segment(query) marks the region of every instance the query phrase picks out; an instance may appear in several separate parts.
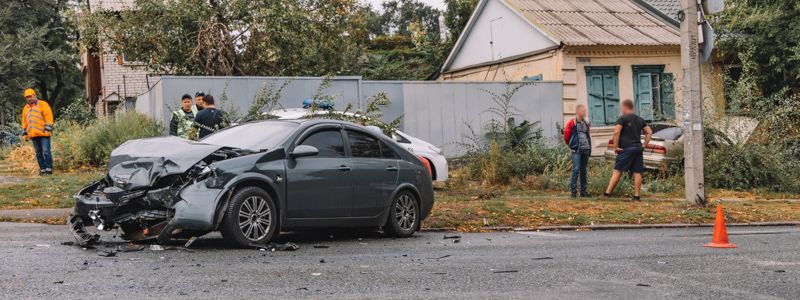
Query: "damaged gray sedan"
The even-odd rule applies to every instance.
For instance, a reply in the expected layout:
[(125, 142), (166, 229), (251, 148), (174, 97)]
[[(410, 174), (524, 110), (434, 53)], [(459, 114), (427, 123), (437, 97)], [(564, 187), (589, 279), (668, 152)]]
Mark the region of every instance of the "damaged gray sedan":
[(80, 244), (91, 243), (99, 238), (84, 231), (84, 224), (91, 224), (100, 230), (120, 229), (127, 240), (142, 240), (153, 236), (160, 242), (220, 231), (226, 240), (241, 246), (267, 243), (282, 230), (310, 228), (355, 227), (382, 227), (386, 233), (396, 236), (409, 236), (420, 228), (420, 224), (430, 213), (434, 200), (430, 172), (418, 158), (384, 135), (355, 124), (331, 120), (296, 120), (292, 121), (263, 121), (235, 126), (213, 134), (196, 143), (175, 137), (162, 137), (129, 141), (112, 151), (107, 178), (89, 184), (76, 195), (75, 215), (69, 220)]

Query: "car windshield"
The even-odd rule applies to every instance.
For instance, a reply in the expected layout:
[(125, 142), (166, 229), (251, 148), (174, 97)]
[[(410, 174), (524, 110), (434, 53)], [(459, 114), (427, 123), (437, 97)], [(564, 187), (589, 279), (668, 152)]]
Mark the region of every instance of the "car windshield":
[(653, 134), (654, 137), (659, 138), (666, 140), (676, 140), (681, 137), (683, 133), (683, 129), (679, 127), (671, 127), (669, 128), (661, 129)]
[(273, 121), (265, 121), (238, 125), (218, 132), (208, 136), (201, 140), (201, 142), (215, 145), (246, 149), (254, 150), (256, 151), (273, 148), (287, 136), (294, 131), (298, 124), (293, 122)]

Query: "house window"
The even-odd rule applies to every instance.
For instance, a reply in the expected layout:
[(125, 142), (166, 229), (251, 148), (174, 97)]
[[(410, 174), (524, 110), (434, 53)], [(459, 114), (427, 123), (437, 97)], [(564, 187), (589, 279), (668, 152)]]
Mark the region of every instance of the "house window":
[(615, 123), (619, 115), (619, 86), (618, 76), (619, 66), (613, 66), (611, 67), (586, 67), (586, 75), (588, 98), (589, 113), (591, 122), (597, 125), (610, 125)]
[(662, 121), (675, 119), (674, 80), (673, 74), (663, 72), (664, 65), (658, 65), (656, 66), (633, 66), (633, 85), (637, 114), (647, 121)]

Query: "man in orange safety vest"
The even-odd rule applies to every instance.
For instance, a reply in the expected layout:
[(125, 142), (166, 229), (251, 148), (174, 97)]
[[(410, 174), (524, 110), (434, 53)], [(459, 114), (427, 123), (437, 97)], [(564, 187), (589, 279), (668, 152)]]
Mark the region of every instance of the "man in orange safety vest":
[(51, 175), (53, 165), (51, 151), (51, 144), (50, 139), (52, 135), (54, 120), (52, 111), (49, 105), (45, 101), (38, 99), (34, 90), (29, 88), (24, 91), (24, 96), (27, 102), (22, 111), (22, 127), (25, 132), (22, 137), (23, 141), (31, 140), (35, 151), (36, 157), (40, 170), (40, 175)]

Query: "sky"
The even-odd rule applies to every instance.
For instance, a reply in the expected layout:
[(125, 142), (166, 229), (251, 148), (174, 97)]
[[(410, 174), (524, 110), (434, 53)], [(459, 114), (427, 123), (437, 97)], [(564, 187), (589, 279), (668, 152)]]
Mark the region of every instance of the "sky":
[[(418, 0), (433, 7), (441, 9), (444, 9), (444, 0)], [(373, 8), (380, 9), (381, 5), (384, 1), (385, 0), (364, 0), (367, 2), (371, 4)]]

